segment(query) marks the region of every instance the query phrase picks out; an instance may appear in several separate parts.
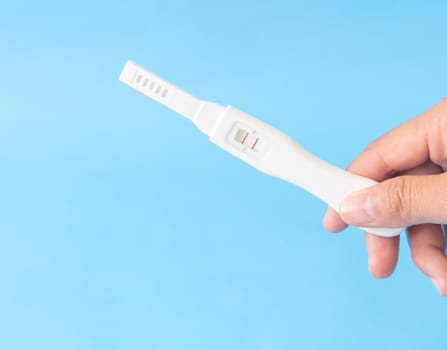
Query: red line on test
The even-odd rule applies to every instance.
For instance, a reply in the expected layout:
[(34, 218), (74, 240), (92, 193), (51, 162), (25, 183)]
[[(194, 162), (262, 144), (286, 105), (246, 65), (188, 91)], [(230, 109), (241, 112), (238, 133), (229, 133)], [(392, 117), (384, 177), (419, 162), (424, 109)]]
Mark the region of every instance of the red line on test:
[(253, 150), (255, 147), (259, 140), (259, 138), (257, 138), (253, 144), (251, 148)]
[(241, 144), (245, 144), (244, 143), (246, 140), (248, 136), (248, 132), (246, 132), (241, 142)]

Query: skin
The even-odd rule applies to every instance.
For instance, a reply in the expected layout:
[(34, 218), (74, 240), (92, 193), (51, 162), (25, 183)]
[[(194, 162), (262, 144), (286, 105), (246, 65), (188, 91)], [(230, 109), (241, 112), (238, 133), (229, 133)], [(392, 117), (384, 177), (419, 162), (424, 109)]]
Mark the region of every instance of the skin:
[[(447, 257), (445, 253), (446, 240), (444, 226), (447, 222), (447, 146), (447, 98), (427, 111), (405, 122), (368, 145), (365, 149), (347, 168), (351, 172), (377, 180), (379, 184), (348, 196), (340, 206), (340, 216), (329, 207), (323, 220), (324, 227), (331, 232), (341, 232), (348, 224), (367, 227), (408, 227), (407, 234), (413, 260), (419, 269), (430, 278), (442, 296), (447, 296)], [(365, 237), (368, 254), (369, 270), (372, 275), (379, 278), (385, 278), (392, 274), (398, 261), (399, 237), (386, 238), (373, 235), (365, 232)], [(365, 218), (365, 207), (369, 217)]]

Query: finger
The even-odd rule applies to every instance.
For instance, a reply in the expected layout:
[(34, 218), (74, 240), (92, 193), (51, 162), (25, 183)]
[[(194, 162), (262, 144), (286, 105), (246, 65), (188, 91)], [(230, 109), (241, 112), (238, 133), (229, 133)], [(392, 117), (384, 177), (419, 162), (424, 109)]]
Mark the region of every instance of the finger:
[(374, 277), (381, 278), (385, 278), (392, 274), (396, 266), (398, 260), (399, 242), (399, 236), (390, 238), (377, 236), (369, 233), (365, 233), (365, 237), (368, 255), (368, 267), (370, 272)]
[(446, 135), (447, 127), (447, 97), (445, 99), (428, 111), (421, 119), (425, 121), (427, 138), (427, 145), (430, 159), (435, 163), (442, 167), (445, 170), (447, 170), (447, 139)]
[(371, 227), (404, 227), (424, 223), (436, 223), (441, 224), (447, 222), (447, 173), (435, 175), (416, 176), (412, 175), (401, 176), (388, 180), (364, 190), (358, 191), (344, 199), (340, 206), (340, 213), (343, 220), (347, 223), (358, 226)]
[(423, 164), (415, 168), (405, 171), (401, 172), (397, 174), (398, 176), (411, 175), (420, 175), (439, 174), (441, 173), (445, 170), (430, 160), (428, 160)]
[(328, 208), (325, 215), (323, 219), (323, 225), (328, 232), (336, 233), (341, 231), (343, 230), (348, 226), (341, 219), (340, 217), (335, 210), (330, 207), (328, 207)]
[(400, 172), (415, 168), (431, 160), (435, 163), (442, 166), (444, 161), (447, 160), (447, 138), (445, 137), (447, 130), (447, 99), (445, 99), (424, 113), (403, 123), (376, 140), (366, 147), (365, 151), (358, 156), (351, 164), (348, 168), (348, 171), (380, 181), (390, 178)]
[[(352, 207), (349, 206), (357, 206), (360, 204), (358, 202), (354, 203), (348, 203), (348, 205), (345, 201), (341, 203), (340, 210), (341, 214), (342, 212), (343, 220), (341, 217), (336, 211), (330, 208), (327, 211), (325, 216), (323, 220), (323, 224), (326, 229), (331, 232), (338, 232), (342, 230), (347, 226), (345, 221), (349, 223), (354, 224), (355, 220), (360, 220), (359, 212), (352, 212)], [(405, 171), (398, 173), (398, 175), (409, 175), (407, 174), (415, 175), (438, 174), (444, 170), (441, 167), (431, 161), (426, 161), (425, 163), (411, 170)], [(385, 203), (381, 198), (377, 201), (380, 203)], [(358, 210), (358, 207), (353, 209)]]
[[(369, 268), (371, 274), (376, 277), (383, 278), (389, 276), (394, 270), (397, 264), (399, 247), (399, 238), (397, 237), (389, 238), (381, 237), (366, 233), (365, 235), (368, 254)], [(428, 174), (441, 172), (441, 169), (430, 161), (427, 162), (417, 167), (406, 172), (401, 173), (402, 175), (411, 174)]]
[(426, 162), (428, 158), (428, 150), (426, 144), (427, 137), (423, 123), (423, 119), (420, 116), (407, 121), (396, 128), (390, 131), (367, 146), (363, 152), (348, 166), (347, 170), (362, 176), (368, 177), (377, 181), (382, 181), (395, 175), (399, 172), (414, 168)]
[(447, 296), (447, 257), (445, 254), (445, 242), (440, 225), (428, 224), (410, 227), (408, 231), (408, 238), (412, 253), (413, 260), (420, 270), (430, 278), (435, 286), (443, 296)]
[[(348, 205), (343, 201), (340, 208), (340, 212), (342, 212), (343, 219), (336, 211), (330, 208), (327, 211), (325, 216), (323, 220), (323, 224), (326, 229), (331, 232), (338, 232), (342, 230), (347, 226), (345, 222), (353, 224), (355, 223), (351, 220), (359, 220), (360, 218), (358, 213), (353, 212), (349, 213), (349, 211), (353, 209), (348, 206), (351, 205), (357, 206), (359, 202), (348, 204)], [(423, 164), (417, 167), (407, 171), (399, 172), (398, 175), (409, 175), (407, 174), (416, 175), (439, 174), (444, 170), (438, 165), (429, 160)], [(383, 199), (378, 199), (378, 203), (383, 203)], [(355, 218), (351, 218), (350, 216), (355, 216)], [(361, 224), (355, 224), (358, 225), (363, 225)]]
[[(432, 178), (418, 177), (419, 178), (405, 177), (398, 177), (384, 182), (368, 189), (354, 193), (341, 203), (340, 208), (341, 215), (346, 222), (356, 225), (364, 225), (357, 222), (365, 219), (365, 214), (358, 213), (364, 209), (361, 207), (367, 205), (370, 213), (366, 219), (371, 221), (371, 217), (377, 218), (380, 223), (376, 225), (391, 227), (392, 223), (390, 221), (394, 222), (395, 227), (409, 226), (411, 223), (402, 221), (408, 220), (403, 216), (409, 216), (422, 215), (408, 212), (416, 209), (409, 209), (409, 206), (420, 206), (426, 209), (429, 213), (433, 214), (432, 201), (441, 194), (438, 189), (438, 186), (443, 186)], [(421, 175), (440, 174), (442, 171), (441, 167), (429, 160), (423, 164), (410, 170), (400, 172), (399, 175)], [(426, 204), (421, 204), (421, 196), (426, 197)], [(433, 197), (428, 189), (432, 188), (431, 192), (435, 192), (438, 194)], [(369, 201), (366, 205), (362, 200)], [(372, 223), (365, 225), (370, 227)], [(406, 202), (416, 203), (414, 205)], [(403, 211), (407, 211), (407, 213), (400, 213)]]

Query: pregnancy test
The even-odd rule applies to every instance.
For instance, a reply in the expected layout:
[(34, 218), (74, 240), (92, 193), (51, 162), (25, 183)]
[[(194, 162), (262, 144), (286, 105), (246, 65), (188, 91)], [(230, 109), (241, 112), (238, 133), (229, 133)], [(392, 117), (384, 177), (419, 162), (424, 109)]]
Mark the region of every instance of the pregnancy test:
[[(238, 158), (265, 173), (297, 185), (311, 193), (339, 212), (340, 203), (346, 196), (355, 191), (374, 185), (376, 181), (349, 172), (336, 167), (324, 161), (307, 151), (289, 136), (267, 124), (231, 106), (225, 107), (216, 103), (201, 100), (131, 61), (128, 60), (119, 78), (122, 82), (192, 121), (200, 130), (208, 136), (210, 141)], [(360, 228), (363, 230), (379, 236), (390, 237), (399, 235), (405, 228)]]

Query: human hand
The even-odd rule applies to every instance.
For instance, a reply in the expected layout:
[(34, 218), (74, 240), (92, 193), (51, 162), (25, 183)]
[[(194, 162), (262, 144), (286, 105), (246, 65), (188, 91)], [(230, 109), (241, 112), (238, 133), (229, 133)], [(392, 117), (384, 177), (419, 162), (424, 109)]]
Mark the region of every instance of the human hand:
[[(340, 206), (340, 216), (329, 207), (323, 221), (326, 230), (333, 232), (338, 232), (344, 229), (348, 224), (365, 227), (408, 227), (407, 235), (414, 263), (429, 277), (442, 295), (447, 297), (447, 257), (445, 251), (446, 237), (443, 224), (447, 224), (447, 162), (447, 98), (424, 113), (407, 121), (371, 143), (348, 167), (349, 171), (382, 182), (374, 186), (355, 192), (343, 200)], [(392, 274), (398, 259), (399, 237), (386, 238), (365, 233), (370, 272), (374, 277), (384, 278)]]

